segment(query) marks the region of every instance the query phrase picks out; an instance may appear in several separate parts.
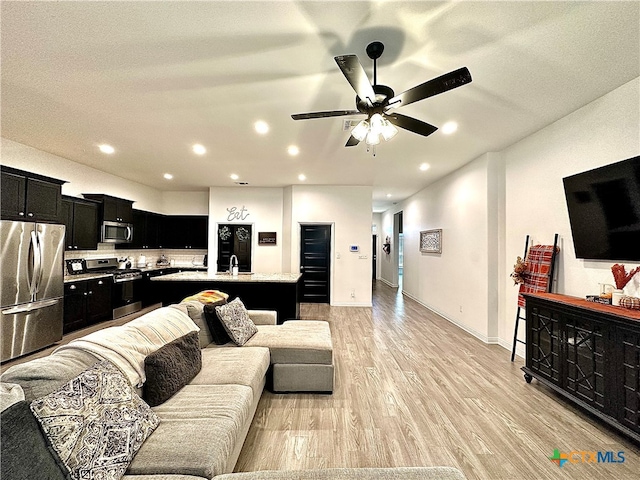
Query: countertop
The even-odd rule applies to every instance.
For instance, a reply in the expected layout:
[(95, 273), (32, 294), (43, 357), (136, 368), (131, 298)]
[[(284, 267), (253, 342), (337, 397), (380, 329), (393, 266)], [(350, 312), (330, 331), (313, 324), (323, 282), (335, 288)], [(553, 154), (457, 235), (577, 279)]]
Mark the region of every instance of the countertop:
[[(179, 265), (175, 266), (165, 265), (160, 266), (156, 265), (152, 265), (152, 266), (140, 268), (141, 273), (172, 269), (182, 270), (184, 273), (193, 273), (199, 270), (202, 273), (207, 273), (202, 271), (207, 268), (202, 266), (185, 266)], [(107, 273), (84, 273), (75, 275), (66, 274), (64, 277), (64, 283), (66, 284), (80, 281), (111, 277), (111, 274)], [(184, 272), (184, 271), (189, 271), (191, 272)]]
[(170, 274), (152, 278), (151, 281), (196, 282), (226, 282), (249, 283), (296, 283), (301, 277), (301, 273), (259, 273), (245, 274), (241, 273), (237, 276), (233, 276), (225, 273), (218, 273), (210, 274), (207, 272), (184, 271), (184, 272)]

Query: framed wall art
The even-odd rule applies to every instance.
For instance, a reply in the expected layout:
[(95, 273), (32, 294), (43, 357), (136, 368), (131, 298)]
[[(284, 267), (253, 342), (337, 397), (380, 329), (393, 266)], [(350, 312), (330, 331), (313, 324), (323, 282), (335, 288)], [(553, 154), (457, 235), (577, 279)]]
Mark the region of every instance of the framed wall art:
[(423, 253), (435, 253), (442, 254), (442, 229), (434, 229), (432, 230), (426, 230), (420, 232), (420, 251)]

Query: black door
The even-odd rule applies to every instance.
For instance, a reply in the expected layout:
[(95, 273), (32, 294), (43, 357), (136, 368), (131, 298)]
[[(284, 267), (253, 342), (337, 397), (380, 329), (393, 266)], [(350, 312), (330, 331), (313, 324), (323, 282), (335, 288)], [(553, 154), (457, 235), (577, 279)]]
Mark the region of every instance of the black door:
[(300, 301), (310, 303), (330, 303), (330, 259), (331, 225), (302, 225), (301, 228), (300, 270), (302, 274), (301, 284)]
[(377, 275), (376, 267), (377, 259), (377, 235), (372, 235), (372, 279), (376, 281)]
[(239, 272), (251, 272), (251, 266), (252, 229), (252, 225), (232, 224), (220, 224), (218, 227), (218, 239), (217, 272), (225, 272), (229, 270), (230, 261), (231, 255), (237, 255)]

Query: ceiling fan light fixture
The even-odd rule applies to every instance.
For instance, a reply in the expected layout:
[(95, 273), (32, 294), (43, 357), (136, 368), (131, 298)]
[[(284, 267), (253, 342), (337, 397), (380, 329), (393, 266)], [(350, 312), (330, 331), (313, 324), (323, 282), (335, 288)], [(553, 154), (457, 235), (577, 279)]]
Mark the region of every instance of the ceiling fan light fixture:
[(369, 123), (367, 120), (363, 120), (357, 124), (351, 131), (351, 135), (359, 141), (363, 141), (367, 135), (369, 131)]
[(398, 133), (398, 129), (392, 124), (387, 120), (385, 118), (384, 123), (384, 125), (381, 133), (385, 141), (387, 141), (391, 139)]
[(377, 135), (381, 134), (385, 123), (385, 119), (378, 113), (376, 113), (371, 116), (369, 123), (370, 123), (370, 128), (371, 132)]
[(375, 132), (372, 130), (370, 130), (365, 139), (367, 145), (378, 145), (380, 142), (380, 134)]

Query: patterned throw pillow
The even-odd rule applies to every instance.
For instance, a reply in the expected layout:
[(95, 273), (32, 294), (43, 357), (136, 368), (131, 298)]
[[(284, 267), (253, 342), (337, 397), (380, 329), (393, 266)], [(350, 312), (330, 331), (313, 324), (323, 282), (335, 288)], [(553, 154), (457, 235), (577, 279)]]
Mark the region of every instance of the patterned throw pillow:
[(232, 341), (240, 346), (244, 345), (258, 330), (254, 323), (250, 319), (247, 311), (244, 305), (239, 298), (237, 298), (225, 305), (216, 307), (216, 313)]
[(56, 391), (31, 403), (31, 409), (52, 446), (68, 470), (72, 479), (92, 480), (103, 479), (118, 479), (123, 476), (129, 464), (146, 439), (159, 424), (159, 419), (146, 403), (139, 397), (119, 369), (107, 361), (100, 361)]

